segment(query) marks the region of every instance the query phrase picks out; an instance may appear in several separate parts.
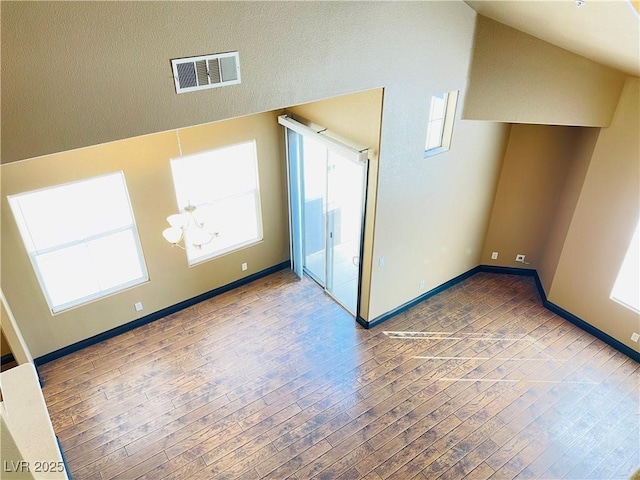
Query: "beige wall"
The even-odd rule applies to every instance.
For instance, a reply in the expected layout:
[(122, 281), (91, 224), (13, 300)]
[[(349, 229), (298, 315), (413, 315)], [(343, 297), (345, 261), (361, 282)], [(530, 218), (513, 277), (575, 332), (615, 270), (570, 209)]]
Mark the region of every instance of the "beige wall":
[[(416, 109), (430, 94), (452, 88), (451, 79), (466, 77), (476, 13), (462, 2), (93, 2), (2, 2), (2, 163), (141, 135), (272, 110), (381, 86), (394, 90), (412, 110), (405, 110), (405, 122), (417, 124), (427, 117), (423, 109)], [(169, 59), (236, 50), (240, 53), (242, 84), (180, 95), (176, 95)]]
[[(500, 183), (499, 201), (493, 201), (510, 127), (492, 121), (604, 126), (610, 123), (625, 78), (618, 73), (485, 18), (479, 18), (473, 62), (469, 72), (477, 14), (462, 2), (2, 2), (1, 128), (2, 134), (2, 286), (32, 352), (38, 356), (136, 318), (132, 303), (143, 301), (146, 314), (242, 277), (238, 265), (247, 260), (251, 273), (288, 258), (281, 137), (273, 114), (252, 115), (384, 86), (369, 312), (370, 321), (420, 295), (419, 282), (424, 279), (426, 291), (479, 264), (490, 250), (510, 205), (502, 203), (503, 193), (512, 193), (507, 181)], [(545, 141), (533, 150), (550, 155), (522, 166), (545, 195), (541, 202), (524, 203), (523, 231), (535, 225), (533, 253), (516, 251), (526, 239), (513, 239), (499, 251), (527, 254), (542, 270), (551, 300), (625, 343), (638, 318), (608, 299), (612, 282), (638, 218), (638, 80), (629, 81), (611, 127), (602, 130), (586, 173), (586, 160), (594, 134), (553, 128), (514, 127), (513, 145), (526, 145), (525, 131)], [(151, 278), (150, 283), (55, 316), (48, 312), (7, 206), (6, 195), (115, 170), (125, 170)], [(167, 214), (176, 209), (167, 159), (178, 154), (175, 136), (171, 129), (208, 124), (181, 132), (185, 153), (257, 133), (278, 153), (261, 158), (263, 208), (274, 220), (265, 225), (265, 243), (189, 269), (181, 251), (167, 247), (160, 235)], [(168, 59), (231, 50), (239, 50), (243, 84), (176, 96)], [(423, 159), (429, 99), (434, 93), (461, 90), (451, 152)], [(524, 157), (508, 153), (503, 176), (516, 180), (524, 178), (513, 165)], [(546, 217), (551, 205), (559, 206), (563, 216)], [(488, 226), (492, 208), (501, 211)], [(207, 123), (247, 115), (231, 122)]]
[(36, 479), (30, 470), (18, 468), (12, 469), (11, 465), (20, 465), (20, 462), (26, 462), (25, 458), (18, 446), (14, 438), (3, 413), (0, 413), (0, 438), (3, 440), (0, 443), (0, 461), (5, 469), (3, 472), (3, 478), (6, 480), (29, 480)]
[[(183, 153), (187, 154), (256, 138), (257, 143), (264, 235), (263, 242), (189, 268), (183, 250), (171, 247), (161, 236), (168, 215), (177, 211), (170, 169), (170, 158), (179, 156), (176, 132), (172, 131), (129, 139), (3, 165), (2, 170), (2, 287), (18, 324), (33, 355), (37, 357), (177, 303), (280, 263), (288, 259), (288, 234), (284, 168), (283, 136), (277, 122), (277, 112), (255, 115), (222, 122), (181, 129), (180, 136)], [(86, 178), (119, 170), (124, 171), (143, 249), (150, 280), (142, 285), (54, 315), (49, 311), (21, 240), (6, 198), (12, 194)], [(143, 302), (144, 310), (138, 313), (134, 310), (134, 302)], [(248, 272), (242, 272), (240, 265), (248, 262)]]
[(1, 332), (0, 341), (0, 352), (2, 356), (6, 355), (12, 352), (11, 351), (11, 350), (3, 332)]
[[(540, 269), (549, 233), (566, 179), (583, 136), (583, 128), (562, 126), (513, 124), (511, 130), (485, 242), (481, 261), (483, 264), (535, 269)], [(529, 265), (515, 261), (516, 254), (524, 254)], [(497, 260), (491, 260), (491, 252), (498, 252), (499, 256)]]
[[(430, 96), (436, 93), (460, 89), (460, 107), (464, 102), (476, 15), (464, 2), (112, 2), (2, 2), (2, 168), (11, 171), (13, 161), (136, 136), (298, 105), (346, 94), (384, 87), (379, 164), (369, 315), (370, 320), (423, 293), (417, 286), (421, 279), (429, 290), (478, 264), (492, 203), (508, 127), (499, 124), (461, 120), (459, 108), (450, 152), (423, 159)], [(55, 317), (46, 317), (42, 300), (25, 300), (40, 294), (31, 272), (21, 273), (17, 284), (2, 278), (9, 301), (36, 356), (134, 318), (133, 302), (144, 301), (146, 313), (233, 280), (242, 255), (233, 255), (204, 267), (206, 274), (191, 274), (176, 250), (167, 250), (159, 233), (167, 213), (175, 208), (167, 171), (157, 166), (177, 150), (171, 134), (159, 134), (150, 145), (137, 138), (126, 141), (137, 154), (119, 162), (126, 170), (138, 219), (152, 282), (100, 301), (104, 317), (98, 325), (85, 321), (83, 307)], [(243, 84), (176, 96), (168, 59), (231, 50), (239, 50)], [(100, 159), (69, 153), (29, 161), (2, 184), (12, 191), (27, 189), (46, 175), (50, 182), (88, 175), (112, 165), (113, 144), (95, 147)], [(3, 227), (2, 237), (12, 238), (12, 259), (7, 271), (18, 272), (28, 265), (16, 242), (15, 226)], [(270, 265), (287, 258), (286, 242), (265, 253), (248, 258), (250, 266)], [(145, 182), (159, 185), (153, 195), (142, 194)], [(386, 257), (386, 267), (378, 267), (377, 258)], [(42, 65), (49, 65), (43, 82)], [(286, 233), (284, 224), (273, 227)]]
[[(0, 323), (3, 342), (5, 341), (10, 350), (17, 364), (33, 363), (33, 358), (29, 348), (23, 336), (15, 318), (7, 302), (3, 291), (0, 288)], [(2, 354), (9, 353), (4, 351), (4, 344)]]
[[(10, 369), (0, 374), (0, 383), (2, 387), (2, 408), (0, 408), (0, 418), (3, 422), (2, 429), (2, 445), (0, 453), (2, 460), (6, 460), (8, 464), (2, 463), (2, 478), (33, 478), (21, 476), (5, 475), (6, 471), (11, 471), (11, 461), (16, 465), (18, 461), (23, 459), (31, 465), (30, 471), (37, 471), (37, 480), (68, 480), (67, 473), (64, 468), (52, 468), (47, 470), (34, 468), (39, 462), (51, 462), (56, 465), (63, 464), (63, 459), (48, 412), (36, 369), (32, 364), (24, 364)], [(5, 440), (9, 448), (5, 449)]]
[[(478, 265), (480, 259), (509, 128), (503, 124), (461, 120), (459, 108), (454, 126), (451, 150), (435, 156), (423, 158), (424, 136), (420, 136), (421, 144), (410, 142), (398, 148), (399, 159), (385, 163), (386, 155), (390, 154), (384, 139), (395, 135), (413, 137), (412, 132), (402, 132), (401, 128), (426, 130), (422, 125), (409, 125), (404, 117), (415, 106), (405, 105), (401, 108), (386, 108), (383, 114), (383, 128), (375, 232), (373, 272), (371, 286), (369, 316), (371, 321)], [(447, 90), (459, 88), (464, 92), (463, 78), (458, 78)], [(385, 106), (388, 105), (390, 93), (385, 89)], [(384, 258), (384, 265), (380, 266), (380, 257)], [(424, 288), (420, 288), (420, 281), (424, 281)]]
[[(552, 302), (637, 351), (639, 345), (630, 340), (631, 333), (640, 331), (640, 316), (610, 299), (609, 295), (640, 215), (640, 146), (637, 135), (640, 130), (639, 101), (640, 80), (628, 78), (611, 125), (603, 129), (533, 125), (513, 125), (504, 161), (482, 258), (483, 264), (537, 269), (548, 300)], [(523, 265), (513, 261), (517, 252), (526, 254), (530, 265)], [(498, 260), (490, 260), (492, 250), (500, 253)]]
[(381, 122), (383, 95), (383, 89), (375, 89), (368, 91), (324, 100), (288, 108), (287, 111), (320, 125), (363, 146), (369, 147), (368, 156), (369, 160), (365, 236), (365, 243), (363, 255), (362, 289), (360, 301), (360, 315), (364, 320), (369, 320), (370, 289), (373, 253), (373, 239), (376, 209), (377, 184), (379, 164), (380, 127)]
[(551, 287), (576, 205), (578, 201), (583, 184), (600, 131), (598, 128), (581, 128), (575, 138), (574, 149), (566, 160), (569, 164), (557, 203), (552, 214), (552, 218), (546, 242), (543, 248), (543, 253), (537, 269), (541, 283), (546, 293), (550, 291)]
[(519, 123), (589, 126), (608, 126), (611, 120), (625, 79), (623, 74), (490, 19), (478, 15), (474, 50), (468, 91), (464, 109), (464, 118)]
[[(627, 79), (621, 74), (484, 17), (478, 17), (476, 38), (464, 117), (514, 122), (505, 156), (482, 256), (482, 264), (536, 269), (549, 300), (636, 350), (639, 344), (629, 341), (632, 331), (640, 332), (640, 317), (608, 298), (637, 221), (640, 201), (638, 162), (639, 155), (637, 79)], [(517, 253), (525, 254), (530, 264), (524, 265), (514, 261)], [(602, 126), (607, 128), (579, 128), (559, 125)], [(492, 251), (499, 251), (498, 260), (490, 260)]]
[(610, 299), (610, 292), (640, 216), (640, 143), (637, 138), (640, 127), (640, 79), (628, 78), (610, 128), (601, 129), (566, 237), (548, 296), (549, 300), (574, 314), (635, 350), (640, 352), (640, 345), (629, 340), (633, 331), (640, 333), (640, 316)]

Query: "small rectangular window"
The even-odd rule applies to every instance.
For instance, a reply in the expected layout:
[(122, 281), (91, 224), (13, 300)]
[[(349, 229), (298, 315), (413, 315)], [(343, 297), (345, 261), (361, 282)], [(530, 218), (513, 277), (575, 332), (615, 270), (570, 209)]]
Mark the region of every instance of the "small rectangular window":
[(119, 172), (81, 181), (14, 195), (8, 198), (22, 238), (50, 309), (54, 313), (70, 308), (147, 281), (148, 276), (123, 174)]
[(636, 228), (612, 290), (610, 298), (617, 302), (634, 311), (640, 313), (640, 238), (639, 233), (640, 221)]
[(425, 146), (425, 157), (450, 150), (453, 127), (458, 95), (458, 91), (451, 91), (453, 92), (442, 93), (432, 96), (431, 100), (430, 109)]
[(189, 230), (185, 231), (185, 247), (189, 266), (206, 260), (261, 241), (263, 237), (259, 187), (258, 170), (255, 140), (170, 160), (178, 206), (180, 212), (190, 205), (196, 207), (195, 213), (197, 222), (209, 232), (218, 234), (209, 242), (197, 247), (189, 237)]

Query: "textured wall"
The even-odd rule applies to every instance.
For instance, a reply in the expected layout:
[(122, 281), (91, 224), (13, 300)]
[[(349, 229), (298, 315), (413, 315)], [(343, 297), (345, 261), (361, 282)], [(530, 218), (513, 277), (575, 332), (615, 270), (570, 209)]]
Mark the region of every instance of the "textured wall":
[(626, 75), (482, 16), (478, 16), (475, 44), (468, 91), (463, 116), (470, 119), (539, 124), (589, 126), (607, 126), (611, 121)]
[(547, 293), (550, 291), (552, 283), (576, 206), (593, 153), (600, 132), (600, 128), (582, 128), (576, 139), (575, 147), (566, 160), (569, 164), (565, 179), (561, 189), (559, 198), (552, 214), (552, 220), (541, 260), (538, 265), (538, 273), (543, 287)]
[(610, 127), (601, 130), (582, 187), (548, 296), (550, 300), (639, 352), (640, 346), (630, 340), (631, 332), (640, 332), (640, 316), (609, 298), (610, 293), (640, 217), (640, 143), (637, 136), (640, 131), (640, 79), (630, 78), (626, 81), (619, 105)]
[[(8, 162), (129, 137), (280, 108), (380, 86), (411, 89), (401, 95), (415, 99), (410, 103), (415, 109), (418, 97), (437, 91), (466, 74), (475, 13), (461, 2), (118, 2), (2, 2), (2, 162)], [(239, 50), (243, 84), (176, 96), (169, 59), (232, 50)], [(405, 116), (407, 121), (423, 120), (426, 114), (417, 111)]]
[[(277, 121), (277, 111), (181, 129), (180, 138), (183, 154), (188, 154), (255, 139), (257, 147), (264, 240), (259, 243), (196, 265), (189, 268), (184, 250), (171, 247), (160, 234), (167, 225), (166, 216), (177, 211), (169, 160), (180, 155), (175, 131), (143, 136), (2, 165), (2, 232), (1, 242), (2, 266), (2, 287), (21, 331), (33, 355), (37, 357), (198, 295), (287, 260), (289, 255), (288, 247), (283, 135)], [(124, 172), (150, 280), (146, 283), (54, 315), (49, 311), (17, 229), (6, 196), (99, 175), (119, 170)], [(136, 313), (133, 305), (142, 301), (145, 310)], [(240, 265), (248, 262), (248, 270), (243, 272)]]
[[(483, 264), (537, 269), (541, 266), (547, 240), (559, 200), (563, 190), (568, 172), (573, 162), (574, 154), (582, 137), (582, 128), (576, 127), (514, 124), (512, 126), (501, 172), (482, 257)], [(526, 254), (527, 265), (515, 261), (516, 254)], [(494, 250), (500, 254), (498, 260), (491, 260), (491, 254)]]
[[(371, 274), (369, 317), (374, 318), (421, 294), (417, 284), (424, 279), (426, 291), (478, 265), (508, 128), (500, 124), (461, 120), (458, 110), (451, 152), (423, 159), (429, 101), (434, 93), (460, 89), (459, 106), (463, 105), (477, 14), (463, 2), (2, 2), (2, 162), (8, 162), (136, 136), (292, 106), (384, 86), (373, 254), (375, 261)], [(169, 58), (239, 50), (243, 84), (182, 95), (175, 95)], [(96, 332), (94, 328), (74, 320), (73, 325), (46, 320), (70, 333), (61, 338), (46, 329), (33, 329), (29, 338), (39, 338), (34, 352), (38, 355)], [(144, 286), (101, 301), (109, 318), (101, 327), (114, 326), (131, 317), (130, 304)], [(95, 161), (67, 153), (78, 176), (93, 170), (82, 163)], [(182, 276), (175, 277), (176, 291), (167, 280), (168, 299), (183, 299)], [(211, 277), (198, 288), (212, 288), (230, 278), (212, 270)], [(33, 282), (6, 294), (12, 304), (23, 294), (38, 288)], [(35, 307), (14, 308), (18, 319), (31, 316)], [(169, 205), (172, 198), (167, 190), (157, 196), (157, 205)], [(51, 170), (56, 158), (37, 164), (42, 171)], [(129, 156), (124, 165), (153, 161)], [(379, 256), (387, 258), (385, 267), (376, 266)], [(168, 139), (166, 149), (176, 149)]]

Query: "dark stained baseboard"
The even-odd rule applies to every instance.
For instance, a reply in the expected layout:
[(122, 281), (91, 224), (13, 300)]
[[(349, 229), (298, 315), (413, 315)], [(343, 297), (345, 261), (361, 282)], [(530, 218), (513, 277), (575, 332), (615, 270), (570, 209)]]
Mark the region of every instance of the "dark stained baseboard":
[[(13, 354), (11, 353), (7, 353), (9, 354), (2, 355), (2, 357), (0, 357), (0, 365), (4, 366), (6, 365), (10, 365), (11, 363), (15, 363), (16, 365), (14, 366), (17, 366), (17, 362)], [(41, 387), (43, 387), (44, 383), (37, 366), (34, 365), (38, 378)], [(7, 368), (11, 368), (13, 367), (9, 367)]]
[(482, 265), (479, 268), (481, 272), (494, 273), (501, 273), (533, 276), (542, 302), (543, 306), (554, 313), (604, 342), (639, 363), (640, 363), (640, 352), (638, 352), (594, 326), (559, 306), (548, 300), (538, 274), (536, 270), (504, 267), (497, 267)]
[(0, 365), (5, 365), (11, 363), (15, 361), (15, 359), (12, 353), (7, 353), (9, 354), (2, 355), (0, 358)]
[[(502, 274), (507, 274), (533, 277), (535, 281), (543, 306), (573, 324), (596, 337), (634, 360), (640, 363), (640, 353), (631, 348), (585, 321), (551, 302), (547, 298), (536, 270), (532, 269), (479, 265), (436, 287), (408, 302), (370, 321), (358, 316), (356, 320), (363, 328), (370, 329), (392, 318), (418, 304), (480, 272)], [(37, 366), (44, 364), (94, 344), (154, 321), (203, 301), (279, 271), (290, 267), (290, 262), (286, 261), (236, 281), (141, 318), (37, 358), (34, 361)], [(2, 357), (2, 363), (5, 363), (7, 355)]]
[(367, 329), (371, 328), (384, 322), (420, 303), (447, 289), (479, 272), (479, 267), (475, 267), (436, 287), (408, 302), (382, 315), (377, 317), (371, 321), (367, 321), (361, 317), (357, 317), (356, 320), (360, 325)]
[(55, 435), (57, 444), (61, 455), (64, 466), (67, 476), (68, 480), (73, 480), (71, 476), (66, 457), (59, 438), (57, 435)]
[(604, 342), (639, 363), (640, 363), (640, 353), (568, 311), (548, 300), (536, 269), (506, 267), (485, 265), (480, 265), (452, 279), (416, 298), (370, 321), (365, 320), (360, 317), (356, 318), (357, 322), (366, 329), (371, 328), (384, 322), (418, 304), (479, 272), (525, 276), (533, 276), (543, 306), (554, 313)]
[(290, 267), (290, 260), (281, 263), (268, 268), (207, 292), (145, 316), (86, 339), (75, 343), (34, 359), (35, 366), (39, 366), (95, 344), (172, 314), (196, 304), (202, 301), (206, 300), (282, 270)]

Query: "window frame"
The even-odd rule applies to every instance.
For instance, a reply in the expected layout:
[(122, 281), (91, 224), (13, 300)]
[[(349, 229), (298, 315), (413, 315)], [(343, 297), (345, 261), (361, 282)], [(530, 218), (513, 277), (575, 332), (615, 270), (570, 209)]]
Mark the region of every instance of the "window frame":
[[(430, 103), (424, 151), (425, 158), (449, 151), (451, 147), (454, 123), (457, 107), (457, 103), (459, 94), (458, 90), (451, 91), (432, 95)], [(432, 126), (437, 122), (442, 122), (439, 136), (440, 140), (438, 145), (430, 148), (428, 144)], [(442, 98), (444, 96), (444, 110), (443, 117), (434, 118), (434, 107), (436, 99)]]
[[(52, 314), (55, 315), (70, 310), (148, 282), (149, 276), (133, 210), (124, 173), (122, 170), (114, 172), (50, 186), (7, 196), (8, 201), (18, 228), (23, 245), (30, 260), (43, 295)], [(76, 239), (45, 248), (39, 249), (34, 245), (32, 250), (25, 238), (25, 232), (29, 231), (28, 220), (23, 214), (19, 203), (21, 198), (44, 191), (78, 184), (117, 175), (120, 177), (126, 202), (128, 207), (131, 223), (124, 226), (109, 229), (81, 239)], [(67, 251), (71, 248), (89, 244), (97, 240), (106, 239), (124, 232), (130, 232), (133, 240), (141, 275), (140, 277), (106, 288), (102, 288), (91, 294), (79, 296), (73, 300), (55, 304), (51, 294), (53, 285), (48, 285), (39, 262), (39, 257), (45, 257), (53, 253)]]
[[(637, 293), (637, 285), (634, 285), (630, 288), (626, 287), (626, 280), (636, 272), (631, 271), (634, 267), (637, 268), (638, 262), (640, 255), (640, 220), (639, 220), (626, 251), (622, 263), (621, 263), (609, 296), (611, 300), (636, 313), (640, 313), (640, 298), (630, 299), (627, 295), (630, 291)], [(637, 276), (634, 280), (638, 281)]]
[[(251, 144), (253, 154), (252, 163), (255, 170), (255, 188), (234, 193), (207, 203), (192, 203), (196, 208), (196, 214), (198, 208), (215, 205), (236, 198), (242, 198), (252, 195), (254, 207), (257, 231), (256, 237), (199, 255), (193, 255), (200, 249), (192, 247), (185, 241), (185, 251), (188, 267), (194, 267), (200, 264), (260, 243), (264, 241), (264, 230), (262, 208), (257, 140), (252, 138), (249, 140), (223, 145), (210, 149), (170, 159), (171, 172), (177, 208), (182, 213), (186, 204), (182, 204), (180, 197), (188, 198), (188, 195), (178, 192), (174, 167), (177, 162), (187, 161), (195, 157), (201, 157), (214, 152), (244, 145)], [(224, 230), (219, 234), (224, 236)], [(212, 242), (217, 242), (215, 237)]]

